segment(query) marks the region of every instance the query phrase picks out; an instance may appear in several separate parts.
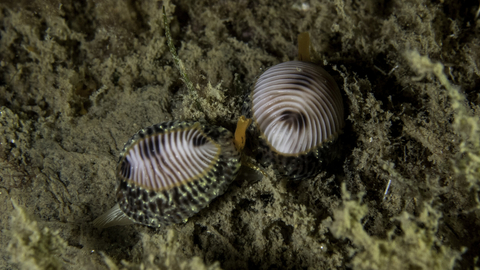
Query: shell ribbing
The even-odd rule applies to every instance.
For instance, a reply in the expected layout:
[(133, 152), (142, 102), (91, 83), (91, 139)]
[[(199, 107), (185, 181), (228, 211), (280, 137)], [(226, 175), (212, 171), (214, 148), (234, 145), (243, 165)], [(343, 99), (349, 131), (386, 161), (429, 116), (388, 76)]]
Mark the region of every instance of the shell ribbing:
[(169, 189), (200, 177), (211, 168), (213, 164), (217, 159), (220, 152), (220, 146), (205, 136), (196, 128), (177, 131), (154, 135), (140, 140), (135, 144), (131, 146), (125, 157), (120, 169), (120, 174), (125, 178), (141, 186), (150, 190), (162, 190)]
[(254, 118), (262, 134), (268, 143), (279, 153), (290, 155), (295, 155), (307, 152), (336, 136), (344, 125), (344, 115), (342, 98), (338, 87), (332, 77), (322, 68), (309, 62), (292, 61), (279, 64), (269, 69), (258, 78), (253, 91), (252, 100), (253, 106), (252, 110)]
[(120, 182), (117, 191), (117, 199), (118, 207), (125, 215), (119, 218), (116, 211), (111, 211), (100, 219), (98, 223), (101, 227), (113, 226), (127, 221), (157, 227), (170, 224), (183, 222), (205, 207), (214, 199), (224, 193), (237, 174), (240, 167), (240, 158), (241, 154), (234, 145), (233, 134), (224, 128), (197, 122), (181, 122), (176, 121), (157, 124), (138, 131), (125, 145), (120, 157), (117, 169), (117, 177)]

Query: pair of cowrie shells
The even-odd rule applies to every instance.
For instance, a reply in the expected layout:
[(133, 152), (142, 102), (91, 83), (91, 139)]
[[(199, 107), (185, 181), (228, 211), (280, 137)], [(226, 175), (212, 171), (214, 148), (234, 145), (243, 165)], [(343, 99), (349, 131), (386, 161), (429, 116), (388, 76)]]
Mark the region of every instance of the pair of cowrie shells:
[[(333, 142), (344, 127), (344, 112), (342, 99), (339, 88), (333, 79), (323, 68), (310, 62), (290, 61), (273, 66), (264, 72), (257, 80), (253, 89), (246, 95), (235, 136), (225, 128), (196, 122), (166, 122), (140, 130), (126, 143), (121, 153), (116, 172), (116, 176), (120, 183), (117, 192), (117, 204), (94, 221), (95, 226), (101, 228), (138, 223), (154, 227), (183, 222), (205, 207), (214, 199), (225, 192), (230, 184), (236, 177), (241, 165), (241, 156), (246, 137), (251, 141), (252, 151), (260, 162), (265, 166), (272, 165), (279, 174), (294, 180), (309, 178), (319, 172), (331, 155)], [(247, 118), (253, 120), (251, 125)]]

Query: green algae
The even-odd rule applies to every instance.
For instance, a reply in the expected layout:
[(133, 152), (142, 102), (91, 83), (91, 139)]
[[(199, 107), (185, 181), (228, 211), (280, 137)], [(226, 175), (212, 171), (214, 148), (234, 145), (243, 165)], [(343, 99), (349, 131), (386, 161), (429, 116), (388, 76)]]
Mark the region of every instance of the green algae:
[(11, 228), (12, 236), (12, 240), (6, 249), (12, 254), (12, 261), (18, 264), (24, 269), (59, 269), (62, 267), (61, 256), (67, 244), (62, 238), (58, 236), (58, 231), (52, 231), (47, 227), (40, 228), (38, 224), (32, 216), (27, 214), (24, 208), (16, 205), (12, 202), (17, 212), (15, 216), (12, 219)]
[(335, 237), (342, 239), (346, 238), (351, 240), (355, 248), (350, 250), (349, 256), (352, 256), (351, 266), (356, 269), (453, 269), (455, 261), (460, 259), (461, 251), (452, 250), (449, 246), (442, 245), (442, 240), (437, 236), (442, 213), (426, 202), (423, 206), (423, 211), (416, 216), (405, 212), (391, 219), (399, 225), (397, 227), (387, 232), (387, 238), (372, 237), (364, 228), (361, 221), (368, 213), (368, 207), (359, 200), (354, 200), (343, 183), (342, 187), (343, 197), (343, 205), (334, 212), (334, 221), (330, 226), (331, 231)]

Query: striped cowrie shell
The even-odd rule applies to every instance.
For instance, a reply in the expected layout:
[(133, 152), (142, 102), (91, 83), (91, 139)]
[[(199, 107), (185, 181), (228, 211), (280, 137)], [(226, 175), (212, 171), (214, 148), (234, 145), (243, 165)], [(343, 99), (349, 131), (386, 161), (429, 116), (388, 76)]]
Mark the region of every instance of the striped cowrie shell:
[[(125, 225), (138, 223), (154, 227), (183, 222), (205, 207), (214, 199), (225, 192), (231, 182), (235, 179), (241, 164), (241, 152), (234, 140), (233, 134), (224, 128), (195, 122), (166, 122), (143, 129), (134, 135), (126, 144), (121, 152), (116, 174), (119, 184), (117, 192), (117, 204), (111, 209), (96, 219), (93, 223), (97, 228), (104, 228), (116, 225)], [(244, 139), (240, 133), (239, 138)]]
[(282, 175), (295, 180), (307, 178), (319, 172), (324, 165), (336, 151), (333, 143), (340, 133), (345, 124), (343, 103), (341, 93), (334, 79), (321, 67), (313, 63), (300, 61), (290, 61), (273, 66), (264, 72), (257, 80), (252, 90), (247, 94), (241, 113), (254, 120), (250, 130), (253, 135), (254, 149), (257, 159), (264, 165), (274, 164), (274, 168)]

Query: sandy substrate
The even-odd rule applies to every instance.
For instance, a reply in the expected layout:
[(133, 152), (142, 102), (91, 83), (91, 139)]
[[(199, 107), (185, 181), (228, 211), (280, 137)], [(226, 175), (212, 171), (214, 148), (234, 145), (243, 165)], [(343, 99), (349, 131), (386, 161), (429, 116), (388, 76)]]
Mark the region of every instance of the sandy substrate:
[[(480, 52), (478, 5), (445, 1), (275, 1), (72, 1), (50, 0), (32, 1), (0, 2), (0, 222), (2, 230), (0, 237), (0, 269), (316, 269), (471, 269), (479, 266), (480, 232), (480, 122), (479, 118)], [(245, 166), (227, 192), (185, 223), (155, 229), (139, 225), (96, 229), (91, 222), (115, 204), (115, 170), (119, 153), (129, 138), (141, 128), (168, 120), (201, 120), (233, 130), (240, 113), (243, 95), (263, 70), (275, 64), (297, 59), (297, 34), (310, 32), (312, 61), (321, 65), (336, 79), (344, 97), (347, 119), (338, 160), (315, 178), (303, 181), (292, 181), (276, 176), (273, 168), (264, 168), (269, 177)], [(195, 89), (192, 93), (182, 81), (166, 43), (161, 7), (166, 8), (175, 46)]]

